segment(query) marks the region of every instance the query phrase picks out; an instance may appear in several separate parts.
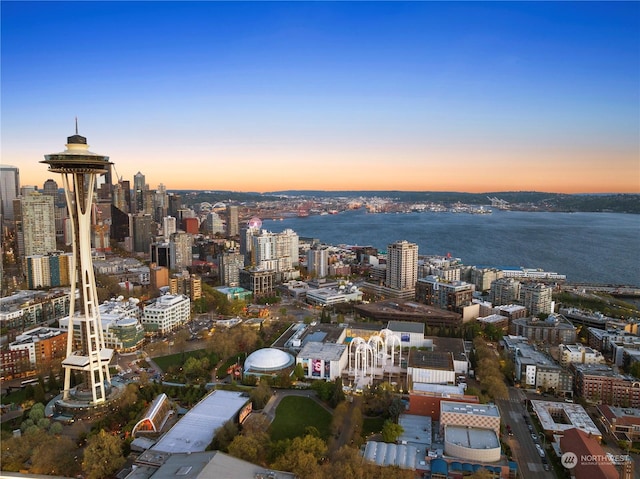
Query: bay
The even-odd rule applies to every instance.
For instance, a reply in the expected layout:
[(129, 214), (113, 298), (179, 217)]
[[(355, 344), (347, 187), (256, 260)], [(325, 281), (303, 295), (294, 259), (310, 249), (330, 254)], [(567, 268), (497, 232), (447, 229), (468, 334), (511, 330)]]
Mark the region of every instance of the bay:
[(567, 282), (632, 285), (640, 287), (640, 215), (609, 213), (577, 213), (494, 211), (490, 214), (477, 214), (442, 212), (373, 214), (361, 209), (331, 215), (316, 215), (263, 221), (262, 228), (274, 232), (280, 232), (287, 228), (293, 229), (299, 236), (316, 238), (325, 244), (370, 245), (384, 252), (389, 244), (402, 239), (418, 244), (420, 255), (451, 255), (460, 259), (467, 265), (494, 267), (517, 267), (538, 268), (567, 275)]

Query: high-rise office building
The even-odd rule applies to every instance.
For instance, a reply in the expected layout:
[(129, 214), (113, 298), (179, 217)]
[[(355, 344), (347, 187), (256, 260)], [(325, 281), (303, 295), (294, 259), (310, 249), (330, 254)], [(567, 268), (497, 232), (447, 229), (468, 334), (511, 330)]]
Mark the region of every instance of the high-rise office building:
[(3, 220), (14, 221), (13, 202), (20, 194), (20, 181), (19, 170), (17, 167), (8, 165), (0, 165), (0, 214)]
[(154, 236), (155, 225), (151, 216), (146, 214), (137, 214), (133, 216), (133, 252), (149, 254), (151, 244), (153, 240)]
[(386, 272), (386, 280), (385, 284), (388, 288), (407, 291), (411, 290), (415, 290), (417, 278), (418, 258), (418, 245), (404, 240), (388, 245)]
[(144, 197), (144, 193), (147, 188), (145, 180), (145, 176), (140, 172), (134, 175), (134, 181), (135, 203), (135, 213), (141, 213), (145, 211)]
[(225, 229), (223, 220), (216, 212), (212, 211), (207, 214), (205, 222), (206, 228), (206, 232), (210, 235), (214, 235), (217, 233), (224, 233)]
[(227, 205), (226, 210), (227, 216), (226, 233), (228, 237), (236, 237), (239, 233), (239, 210), (238, 206), (232, 205)]
[(14, 200), (14, 208), (15, 225), (19, 255), (23, 257), (35, 255), (43, 255), (56, 250), (56, 230), (54, 201), (53, 197), (35, 192), (28, 195)]
[(43, 187), (42, 194), (53, 196), (56, 202), (58, 201), (58, 185), (56, 181), (52, 179), (48, 179), (44, 182)]

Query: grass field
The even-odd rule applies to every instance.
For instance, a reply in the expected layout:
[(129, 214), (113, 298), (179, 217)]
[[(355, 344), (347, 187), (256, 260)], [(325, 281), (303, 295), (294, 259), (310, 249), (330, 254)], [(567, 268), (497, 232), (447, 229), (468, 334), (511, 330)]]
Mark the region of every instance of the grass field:
[(364, 418), (363, 423), (363, 431), (362, 433), (363, 437), (367, 437), (369, 434), (376, 433), (380, 433), (384, 424), (385, 419), (377, 417), (375, 418)]
[(201, 358), (204, 356), (209, 356), (210, 361), (217, 361), (217, 357), (212, 353), (207, 353), (203, 350), (198, 350), (194, 351), (186, 351), (183, 353), (178, 353), (170, 355), (151, 358), (154, 361), (162, 371), (166, 371), (173, 366), (182, 366), (189, 357)]
[(281, 400), (276, 410), (276, 416), (271, 425), (271, 438), (275, 441), (288, 438), (293, 438), (304, 435), (306, 426), (313, 426), (319, 431), (322, 438), (327, 439), (330, 433), (330, 424), (333, 416), (313, 400), (305, 397), (295, 396), (287, 396)]

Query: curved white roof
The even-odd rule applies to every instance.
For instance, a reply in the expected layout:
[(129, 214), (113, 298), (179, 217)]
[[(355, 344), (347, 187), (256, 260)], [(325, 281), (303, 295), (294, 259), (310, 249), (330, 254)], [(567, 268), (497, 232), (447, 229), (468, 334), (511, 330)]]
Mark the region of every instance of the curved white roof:
[(293, 365), (294, 359), (290, 354), (275, 348), (264, 348), (254, 352), (247, 357), (244, 364), (245, 371), (254, 370), (270, 371), (277, 370)]

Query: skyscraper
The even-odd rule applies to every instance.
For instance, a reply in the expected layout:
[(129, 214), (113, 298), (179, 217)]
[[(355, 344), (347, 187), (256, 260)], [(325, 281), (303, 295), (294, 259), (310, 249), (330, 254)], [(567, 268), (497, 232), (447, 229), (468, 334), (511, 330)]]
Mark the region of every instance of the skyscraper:
[(28, 195), (14, 200), (14, 208), (15, 225), (18, 247), (18, 254), (23, 257), (35, 255), (43, 255), (56, 250), (56, 230), (54, 201), (53, 197), (35, 192)]
[[(67, 353), (62, 365), (65, 371), (63, 401), (68, 401), (72, 399), (84, 400), (90, 405), (96, 405), (106, 401), (111, 384), (109, 364), (114, 350), (105, 348), (104, 336), (100, 318), (99, 304), (91, 254), (91, 215), (97, 175), (104, 173), (108, 169), (109, 157), (89, 152), (86, 138), (78, 135), (76, 123), (76, 134), (68, 138), (65, 152), (45, 155), (44, 163), (49, 165), (49, 171), (61, 173), (73, 231), (73, 247), (72, 270), (78, 274), (71, 273), (71, 291), (75, 291), (78, 277), (81, 283), (80, 294), (82, 309), (76, 315), (76, 296), (72, 294), (70, 298), (70, 304), (68, 330)], [(71, 387), (71, 379), (75, 372), (82, 375), (83, 380), (72, 392)], [(80, 334), (78, 340), (74, 341), (75, 324), (79, 325)]]
[(19, 170), (17, 167), (8, 165), (0, 165), (0, 214), (3, 220), (14, 221), (13, 201), (19, 196), (20, 186)]
[(227, 235), (229, 237), (233, 237), (239, 235), (239, 229), (238, 206), (229, 205), (226, 207), (227, 219), (227, 225), (226, 223)]
[(405, 239), (388, 245), (388, 253), (386, 271), (386, 287), (397, 290), (415, 290), (417, 278), (418, 250), (417, 244), (408, 242)]
[(321, 247), (314, 247), (307, 252), (307, 270), (309, 274), (314, 276), (317, 278), (323, 278), (327, 276), (328, 266), (328, 249)]
[(42, 193), (46, 195), (52, 196), (54, 197), (56, 202), (57, 202), (58, 194), (58, 185), (56, 181), (52, 179), (48, 179), (44, 182), (43, 186), (43, 190)]
[(145, 177), (140, 171), (134, 177), (135, 206), (135, 213), (141, 213), (145, 211), (144, 197), (144, 193), (146, 189)]

